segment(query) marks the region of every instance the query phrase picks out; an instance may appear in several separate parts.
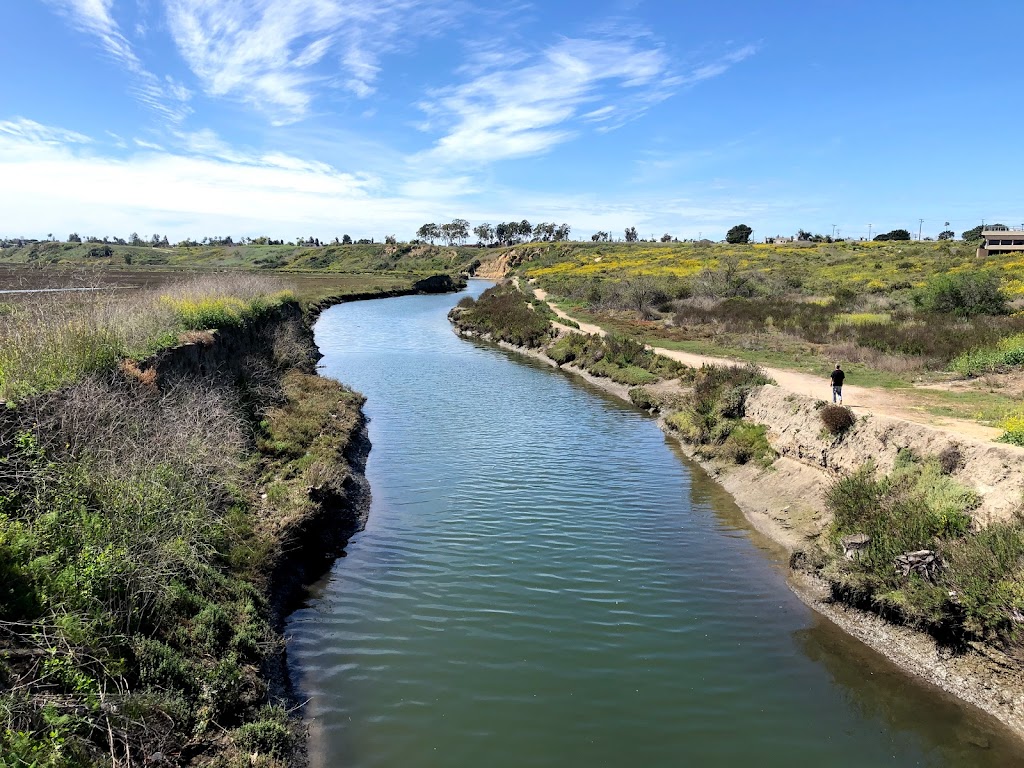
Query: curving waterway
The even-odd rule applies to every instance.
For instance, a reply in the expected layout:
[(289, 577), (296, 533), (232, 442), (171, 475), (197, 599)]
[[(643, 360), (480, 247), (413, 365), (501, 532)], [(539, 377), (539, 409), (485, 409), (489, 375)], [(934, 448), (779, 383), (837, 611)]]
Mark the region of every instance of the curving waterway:
[[(993, 721), (904, 674), (809, 611), (787, 588), (783, 555), (753, 533), (729, 498), (679, 452), (649, 417), (555, 370), (453, 334), (446, 318), (458, 295), (408, 297), (343, 304), (323, 312), (316, 328), (324, 373), (365, 393), (372, 449), (367, 470), (374, 496), (368, 525), (288, 624), (290, 669), (311, 720), (310, 758), (314, 766), (452, 767), (593, 766), (1004, 766), (1020, 764), (1021, 746)], [(486, 285), (472, 282), (468, 292), (477, 295)]]

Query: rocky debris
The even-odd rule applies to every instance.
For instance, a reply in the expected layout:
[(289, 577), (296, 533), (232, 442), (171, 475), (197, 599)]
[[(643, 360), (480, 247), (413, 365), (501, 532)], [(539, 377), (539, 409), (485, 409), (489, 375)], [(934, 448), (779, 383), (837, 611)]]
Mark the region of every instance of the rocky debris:
[(846, 536), (841, 539), (841, 543), (844, 549), (844, 558), (851, 560), (859, 559), (862, 553), (867, 547), (871, 540), (871, 536), (861, 533)]
[(942, 567), (941, 561), (936, 553), (931, 550), (918, 550), (920, 551), (908, 552), (895, 558), (896, 569), (903, 575), (907, 576), (913, 571), (931, 582), (935, 582), (938, 570)]

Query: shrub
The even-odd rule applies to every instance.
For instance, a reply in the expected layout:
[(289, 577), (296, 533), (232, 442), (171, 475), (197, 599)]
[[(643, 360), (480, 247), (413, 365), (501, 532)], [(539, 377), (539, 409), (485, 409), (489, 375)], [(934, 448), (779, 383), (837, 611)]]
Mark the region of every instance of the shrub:
[(475, 302), (457, 307), (449, 316), (458, 329), (491, 336), (494, 340), (507, 342), (518, 346), (537, 347), (550, 338), (552, 330), (550, 323), (553, 316), (545, 305), (540, 308), (529, 304), (525, 296), (510, 284), (503, 284), (487, 289)]
[(767, 438), (767, 428), (763, 425), (756, 425), (738, 421), (730, 431), (721, 449), (720, 454), (737, 464), (745, 464), (752, 460), (756, 460), (766, 466), (772, 462), (776, 455), (769, 445)]
[(1004, 418), (999, 426), (1004, 430), (998, 439), (1001, 442), (1024, 447), (1024, 412), (1018, 411)]
[(1001, 281), (997, 274), (987, 271), (971, 271), (937, 275), (929, 280), (925, 287), (914, 295), (915, 303), (927, 311), (966, 317), (977, 315), (998, 315), (1006, 313), (1006, 299), (1001, 289)]
[(843, 433), (854, 425), (856, 420), (852, 412), (848, 408), (834, 404), (827, 404), (819, 410), (819, 414), (826, 430), (833, 435), (838, 435)]
[(262, 711), (259, 719), (254, 722), (248, 723), (235, 730), (233, 736), (236, 744), (246, 752), (272, 756), (283, 759), (289, 757), (294, 741), (294, 735), (289, 727), (288, 716), (281, 707), (267, 707)]
[(639, 408), (650, 411), (657, 411), (659, 407), (658, 403), (647, 388), (642, 386), (637, 386), (630, 389), (628, 394), (632, 403)]
[(953, 474), (960, 469), (963, 463), (963, 456), (959, 445), (953, 444), (943, 449), (937, 457), (942, 474), (947, 475)]

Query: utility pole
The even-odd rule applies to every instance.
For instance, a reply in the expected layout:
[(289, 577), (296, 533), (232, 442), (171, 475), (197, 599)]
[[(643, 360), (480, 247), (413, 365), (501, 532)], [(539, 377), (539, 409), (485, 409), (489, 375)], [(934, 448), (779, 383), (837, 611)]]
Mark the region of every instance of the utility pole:
[(923, 218), (919, 220), (919, 234), (918, 238), (919, 242), (921, 240), (923, 225)]
[(832, 224), (832, 235), (833, 239), (835, 239), (836, 231), (836, 224)]
[(867, 238), (870, 242), (871, 238), (871, 234), (872, 226), (873, 226), (870, 222), (868, 225), (868, 238)]

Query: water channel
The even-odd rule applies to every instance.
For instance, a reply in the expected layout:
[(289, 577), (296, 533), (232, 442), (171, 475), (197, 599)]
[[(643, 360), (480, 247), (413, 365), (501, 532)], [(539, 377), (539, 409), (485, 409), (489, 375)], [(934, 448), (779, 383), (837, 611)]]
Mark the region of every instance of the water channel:
[[(982, 768), (1023, 764), (1021, 745), (987, 717), (910, 678), (808, 610), (786, 587), (784, 556), (751, 530), (727, 495), (677, 450), (647, 415), (580, 384), (570, 376), (485, 344), (454, 336), (445, 317), (458, 295), (409, 297), (343, 304), (323, 312), (316, 329), (324, 373), (365, 393), (372, 445), (367, 471), (374, 495), (369, 523), (288, 624), (291, 672), (311, 722), (310, 758), (314, 766), (450, 767), (503, 766), (938, 766)], [(467, 292), (478, 295), (487, 285), (474, 281)]]

